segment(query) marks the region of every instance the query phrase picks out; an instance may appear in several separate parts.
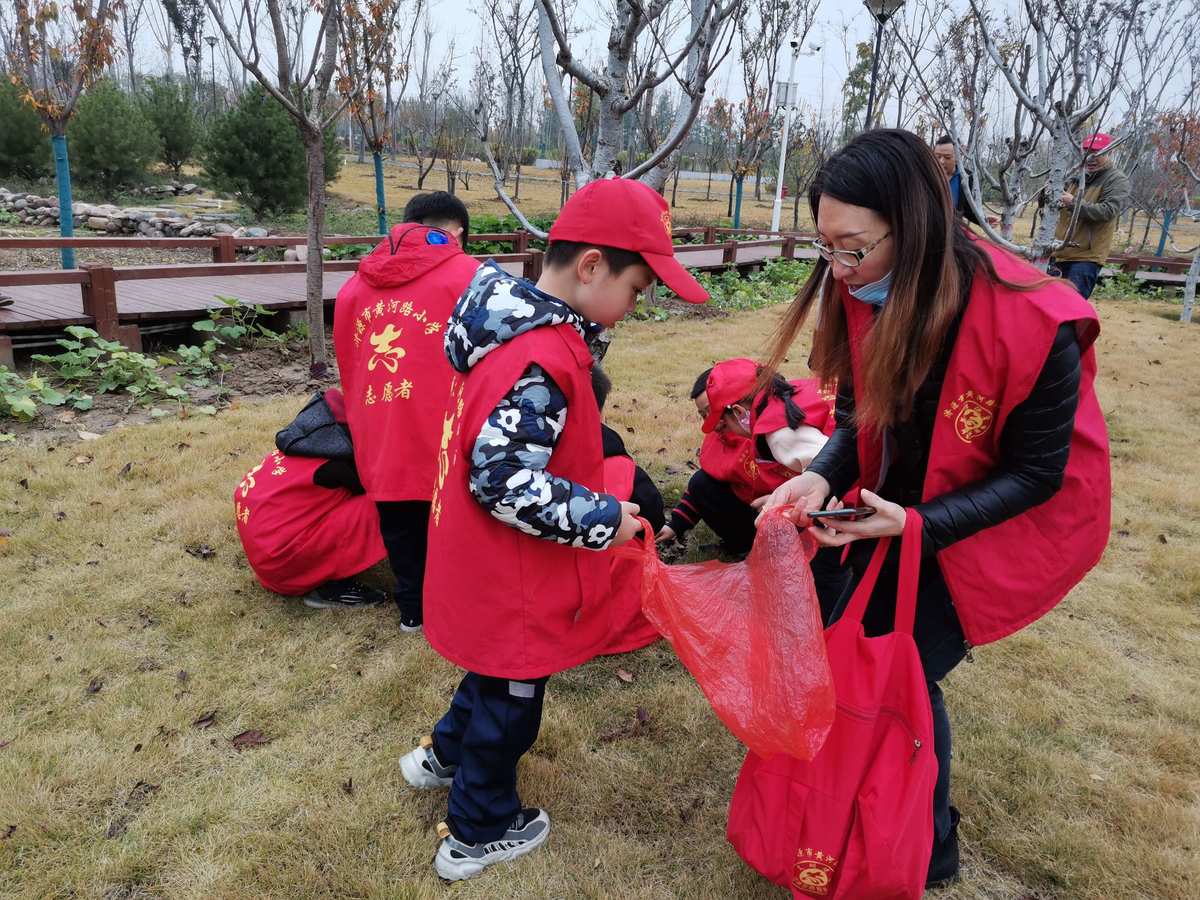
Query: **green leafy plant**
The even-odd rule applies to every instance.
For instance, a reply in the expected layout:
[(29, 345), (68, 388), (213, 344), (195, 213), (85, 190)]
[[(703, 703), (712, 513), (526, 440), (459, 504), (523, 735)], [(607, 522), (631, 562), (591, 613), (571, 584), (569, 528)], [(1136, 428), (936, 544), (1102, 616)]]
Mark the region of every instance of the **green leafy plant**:
[(82, 326), (69, 326), (66, 330), (70, 337), (56, 342), (64, 351), (57, 354), (34, 354), (32, 359), (46, 366), (52, 375), (68, 392), (64, 400), (79, 409), (91, 408), (91, 397), (80, 391), (90, 391), (98, 394), (124, 391), (141, 403), (150, 403), (165, 399), (175, 401), (182, 406), (189, 400), (187, 392), (176, 383), (168, 382), (159, 372), (161, 364), (157, 359), (128, 349), (121, 344), (101, 338), (95, 330)]
[(247, 348), (253, 346), (257, 339), (267, 337), (274, 340), (278, 335), (261, 324), (258, 319), (274, 315), (274, 311), (267, 309), (260, 304), (248, 305), (242, 303), (238, 298), (218, 295), (216, 299), (223, 303), (223, 308), (209, 310), (209, 319), (193, 323), (193, 329), (201, 333), (212, 335), (211, 339), (220, 344), (237, 348)]
[[(709, 304), (719, 309), (729, 311), (753, 310), (791, 301), (812, 272), (812, 262), (784, 259), (767, 260), (761, 269), (743, 277), (733, 265), (722, 271), (697, 273), (697, 279), (710, 295)], [(641, 316), (635, 308), (634, 318), (663, 320), (650, 310)], [(664, 289), (664, 298), (678, 298)]]
[[(0, 366), (0, 417), (14, 418), (20, 421), (31, 421), (37, 417), (39, 404), (54, 406), (62, 406), (69, 402), (69, 396), (51, 387), (46, 381), (36, 374), (26, 378), (6, 367)], [(90, 407), (90, 397), (87, 402)]]

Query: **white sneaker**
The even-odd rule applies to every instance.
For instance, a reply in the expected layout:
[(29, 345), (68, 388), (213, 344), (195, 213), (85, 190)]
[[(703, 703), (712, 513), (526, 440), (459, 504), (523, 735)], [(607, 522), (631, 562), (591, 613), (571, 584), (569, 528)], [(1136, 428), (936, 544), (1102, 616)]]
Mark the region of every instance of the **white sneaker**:
[(460, 841), (451, 834), (445, 823), (438, 823), (438, 835), (443, 838), (436, 854), (434, 864), (436, 872), (441, 878), (452, 881), (462, 880), (476, 876), (493, 864), (513, 860), (537, 848), (547, 839), (550, 828), (550, 820), (546, 811), (538, 808), (523, 809), (503, 836), (494, 841), (480, 844), (470, 844)]
[(433, 749), (432, 736), (423, 736), (420, 741), (418, 747), (399, 759), (399, 766), (404, 777), (410, 786), (419, 789), (433, 789), (451, 786), (457, 766), (443, 766), (437, 759)]

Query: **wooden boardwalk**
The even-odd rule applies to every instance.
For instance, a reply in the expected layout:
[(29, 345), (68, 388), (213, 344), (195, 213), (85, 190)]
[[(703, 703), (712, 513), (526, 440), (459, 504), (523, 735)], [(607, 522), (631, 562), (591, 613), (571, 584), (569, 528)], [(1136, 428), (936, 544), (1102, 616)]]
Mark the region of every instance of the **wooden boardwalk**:
[[(71, 238), (0, 239), (0, 244), (11, 249), (26, 246), (172, 246), (211, 249), (215, 263), (130, 267), (93, 266), (83, 269), (0, 272), (0, 364), (11, 360), (13, 348), (33, 344), (42, 345), (68, 325), (85, 324), (132, 347), (140, 346), (140, 330), (185, 325), (210, 309), (222, 307), (221, 296), (276, 310), (304, 309), (305, 279), (303, 263), (265, 263), (235, 262), (237, 249), (247, 245), (293, 246), (299, 239), (285, 236), (238, 240), (226, 235), (203, 239)], [(733, 266), (744, 272), (775, 258), (815, 259), (818, 253), (807, 245), (812, 236), (795, 233), (757, 234), (711, 228), (675, 230), (676, 237), (700, 238), (711, 243), (676, 245), (676, 257), (686, 266), (703, 271), (717, 271)], [(1104, 273), (1127, 272), (1139, 280), (1161, 284), (1183, 284), (1188, 258), (1112, 257)], [(511, 244), (514, 252), (491, 255), (508, 272), (536, 279), (541, 272), (542, 252), (528, 249), (528, 235), (524, 233), (477, 235), (478, 239)], [(329, 305), (357, 267), (357, 261), (344, 260), (325, 262), (322, 296)], [(333, 236), (328, 244), (370, 244), (374, 237)]]
[[(216, 266), (181, 266), (159, 267), (163, 272), (114, 270), (117, 319), (123, 325), (138, 326), (182, 322), (202, 316), (206, 310), (223, 307), (219, 297), (234, 297), (246, 304), (258, 304), (273, 310), (303, 309), (305, 302), (305, 276), (303, 271), (254, 272), (256, 263)], [(57, 331), (71, 324), (93, 324), (94, 318), (85, 311), (82, 284), (90, 276), (85, 272), (72, 273), (44, 270), (40, 272), (0, 273), (0, 293), (12, 301), (0, 308), (0, 333), (20, 340), (27, 335)], [(731, 263), (744, 269), (783, 255), (783, 241), (734, 242), (720, 246), (680, 247), (676, 255), (687, 266), (704, 270), (720, 270)], [(356, 262), (327, 262), (323, 280), (323, 298), (330, 305), (343, 285), (352, 275)], [(499, 255), (500, 266), (516, 276), (527, 272), (528, 253)], [(219, 274), (187, 276), (187, 268), (224, 270)], [(792, 248), (796, 258), (815, 258), (816, 252), (810, 249)], [(68, 283), (11, 283), (22, 280), (49, 282), (68, 279), (76, 274)], [(258, 268), (280, 269), (283, 265), (257, 264)], [(225, 274), (240, 266), (246, 273)]]

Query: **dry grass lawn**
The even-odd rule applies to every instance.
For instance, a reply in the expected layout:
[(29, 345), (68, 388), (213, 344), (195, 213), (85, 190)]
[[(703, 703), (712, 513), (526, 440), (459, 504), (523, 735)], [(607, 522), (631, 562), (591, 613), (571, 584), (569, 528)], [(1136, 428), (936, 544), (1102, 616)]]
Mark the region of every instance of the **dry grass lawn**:
[[(727, 803), (742, 755), (669, 649), (659, 645), (622, 658), (605, 658), (551, 679), (541, 738), (520, 767), (524, 799), (550, 808), (556, 828), (544, 851), (449, 890), (430, 866), (445, 795), (409, 791), (394, 763), (444, 710), (459, 674), (416, 637), (401, 634), (391, 608), (346, 614), (312, 611), (258, 588), (242, 557), (232, 522), (230, 492), (302, 401), (283, 396), (201, 418), (126, 428), (93, 442), (34, 448), (0, 444), (0, 548), (0, 657), (7, 686), (0, 701), (0, 895), (7, 898), (493, 898), (504, 897), (747, 898), (783, 896), (743, 866), (723, 838)], [(1184, 900), (1200, 894), (1200, 453), (1200, 377), (1195, 366), (1200, 332), (1164, 318), (1166, 306), (1105, 302), (1100, 387), (1114, 442), (1114, 533), (1104, 562), (1055, 612), (1017, 637), (977, 651), (944, 685), (956, 731), (955, 798), (962, 811), (966, 878), (943, 898), (1154, 898)], [(695, 374), (713, 358), (758, 352), (779, 311), (766, 310), (716, 319), (623, 325), (608, 362), (616, 385), (609, 416), (641, 461), (674, 492), (681, 488), (697, 436), (685, 393)], [(599, 737), (631, 721), (640, 706), (652, 717), (648, 734), (605, 742)], [(251, 728), (271, 741), (238, 753), (229, 739)], [(216, 551), (208, 560), (185, 552), (203, 543)], [(618, 666), (635, 674), (631, 684), (615, 677)]]

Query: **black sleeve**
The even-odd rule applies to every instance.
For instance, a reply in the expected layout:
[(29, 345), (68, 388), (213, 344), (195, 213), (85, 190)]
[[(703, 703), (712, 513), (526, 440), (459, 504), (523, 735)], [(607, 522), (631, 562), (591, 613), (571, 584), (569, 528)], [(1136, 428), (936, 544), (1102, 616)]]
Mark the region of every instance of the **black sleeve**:
[(648, 520), (655, 534), (662, 529), (665, 523), (664, 503), (660, 491), (646, 472), (639, 465), (635, 471), (631, 502), (638, 504), (640, 508), (640, 515)]
[(1047, 359), (1029, 397), (1011, 412), (1000, 437), (1000, 460), (995, 470), (984, 479), (934, 498), (916, 507), (924, 518), (924, 549), (928, 554), (1016, 516), (1049, 499), (1060, 489), (1068, 460), (1081, 379), (1081, 352), (1073, 322), (1060, 326)]
[(313, 474), (313, 482), (318, 486), (332, 489), (345, 488), (357, 495), (364, 494), (365, 490), (359, 478), (353, 460), (331, 459), (318, 468)]
[(960, 189), (958, 207), (958, 211), (963, 217), (967, 221), (976, 225), (982, 225), (976, 216), (967, 198), (967, 187), (965, 177), (960, 184)]
[(858, 479), (859, 471), (857, 444), (857, 430), (853, 422), (855, 407), (853, 387), (850, 378), (845, 378), (839, 384), (835, 407), (836, 430), (807, 469), (824, 477), (831, 484), (831, 496), (843, 497)]

